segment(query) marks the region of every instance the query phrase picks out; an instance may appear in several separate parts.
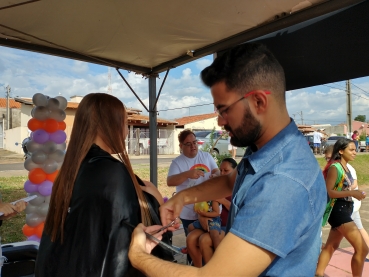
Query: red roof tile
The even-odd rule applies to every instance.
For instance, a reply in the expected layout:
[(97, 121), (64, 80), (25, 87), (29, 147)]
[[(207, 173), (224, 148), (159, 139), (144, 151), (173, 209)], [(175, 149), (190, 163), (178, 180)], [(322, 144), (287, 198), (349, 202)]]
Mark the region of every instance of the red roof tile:
[[(17, 102), (13, 99), (10, 98), (9, 101), (9, 107), (11, 108), (15, 108), (19, 109), (21, 108), (21, 104)], [(0, 98), (0, 108), (6, 108), (7, 103), (7, 99), (5, 98)]]
[(204, 120), (217, 117), (217, 114), (215, 113), (208, 113), (210, 114), (205, 114), (190, 116), (179, 118), (174, 120), (177, 121), (180, 126)]

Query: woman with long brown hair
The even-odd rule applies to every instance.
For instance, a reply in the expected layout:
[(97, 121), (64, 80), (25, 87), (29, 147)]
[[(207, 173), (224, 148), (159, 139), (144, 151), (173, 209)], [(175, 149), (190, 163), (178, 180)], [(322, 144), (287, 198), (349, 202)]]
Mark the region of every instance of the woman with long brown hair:
[[(67, 152), (59, 174), (54, 183), (47, 217), (36, 264), (36, 276), (141, 276), (141, 273), (131, 266), (127, 256), (132, 230), (125, 222), (135, 226), (140, 223), (148, 226), (152, 225), (159, 205), (155, 198), (142, 190), (148, 191), (157, 196), (159, 192), (150, 188), (134, 175), (125, 147), (125, 139), (128, 133), (127, 114), (122, 102), (111, 95), (100, 93), (94, 93), (84, 97), (77, 110)], [(118, 159), (114, 158), (111, 154), (116, 154)]]
[(352, 276), (362, 276), (363, 267), (365, 258), (368, 253), (368, 248), (357, 227), (351, 217), (353, 210), (353, 197), (359, 200), (366, 198), (366, 192), (359, 190), (350, 190), (354, 181), (348, 168), (348, 162), (353, 161), (356, 155), (356, 148), (353, 140), (342, 138), (335, 143), (332, 155), (323, 172), (325, 178), (327, 190), (330, 200), (327, 205), (326, 211), (323, 218), (323, 225), (327, 219), (331, 227), (327, 241), (320, 254), (315, 276), (323, 276), (326, 268), (334, 252), (339, 247), (341, 240), (345, 237), (354, 248), (354, 253), (351, 262)]

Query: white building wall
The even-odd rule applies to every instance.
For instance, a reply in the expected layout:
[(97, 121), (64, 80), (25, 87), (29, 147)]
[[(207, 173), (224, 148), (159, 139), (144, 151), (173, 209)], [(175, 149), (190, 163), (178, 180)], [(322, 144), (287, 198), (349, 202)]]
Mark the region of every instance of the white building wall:
[(21, 107), (21, 127), (26, 127), (28, 123), (28, 121), (32, 118), (31, 113), (33, 106), (32, 105), (28, 105), (22, 104)]
[(212, 130), (214, 127), (215, 129), (216, 130), (220, 130), (222, 129), (218, 126), (217, 117), (216, 115), (214, 118), (207, 119), (196, 122), (191, 123), (184, 125), (185, 129), (200, 130)]
[(28, 128), (26, 127), (18, 127), (9, 130), (5, 130), (4, 143), (4, 149), (18, 153), (22, 154), (23, 152), (21, 145), (22, 141), (27, 137), (29, 136)]

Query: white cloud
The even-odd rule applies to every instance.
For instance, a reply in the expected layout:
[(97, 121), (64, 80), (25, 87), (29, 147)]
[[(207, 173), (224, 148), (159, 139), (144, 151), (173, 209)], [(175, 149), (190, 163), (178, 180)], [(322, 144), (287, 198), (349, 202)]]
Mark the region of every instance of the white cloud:
[(196, 62), (196, 66), (199, 70), (203, 70), (205, 67), (209, 66), (212, 62), (212, 60), (207, 58), (203, 58), (201, 59), (200, 59), (196, 61), (194, 62)]

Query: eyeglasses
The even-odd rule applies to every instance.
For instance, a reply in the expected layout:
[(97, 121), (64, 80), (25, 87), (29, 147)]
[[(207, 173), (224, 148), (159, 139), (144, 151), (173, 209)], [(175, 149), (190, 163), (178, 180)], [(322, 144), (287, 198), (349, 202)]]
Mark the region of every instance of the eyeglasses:
[(191, 147), (192, 145), (195, 146), (198, 144), (198, 140), (196, 140), (192, 142), (183, 143), (184, 146)]
[[(231, 107), (240, 101), (257, 92), (258, 91), (253, 91), (246, 93), (244, 96), (223, 109), (223, 110), (218, 109), (216, 108), (214, 109), (215, 111), (218, 115), (219, 116), (224, 119), (227, 117), (228, 112)], [(264, 91), (266, 95), (267, 94), (271, 94), (271, 92), (269, 91)]]

